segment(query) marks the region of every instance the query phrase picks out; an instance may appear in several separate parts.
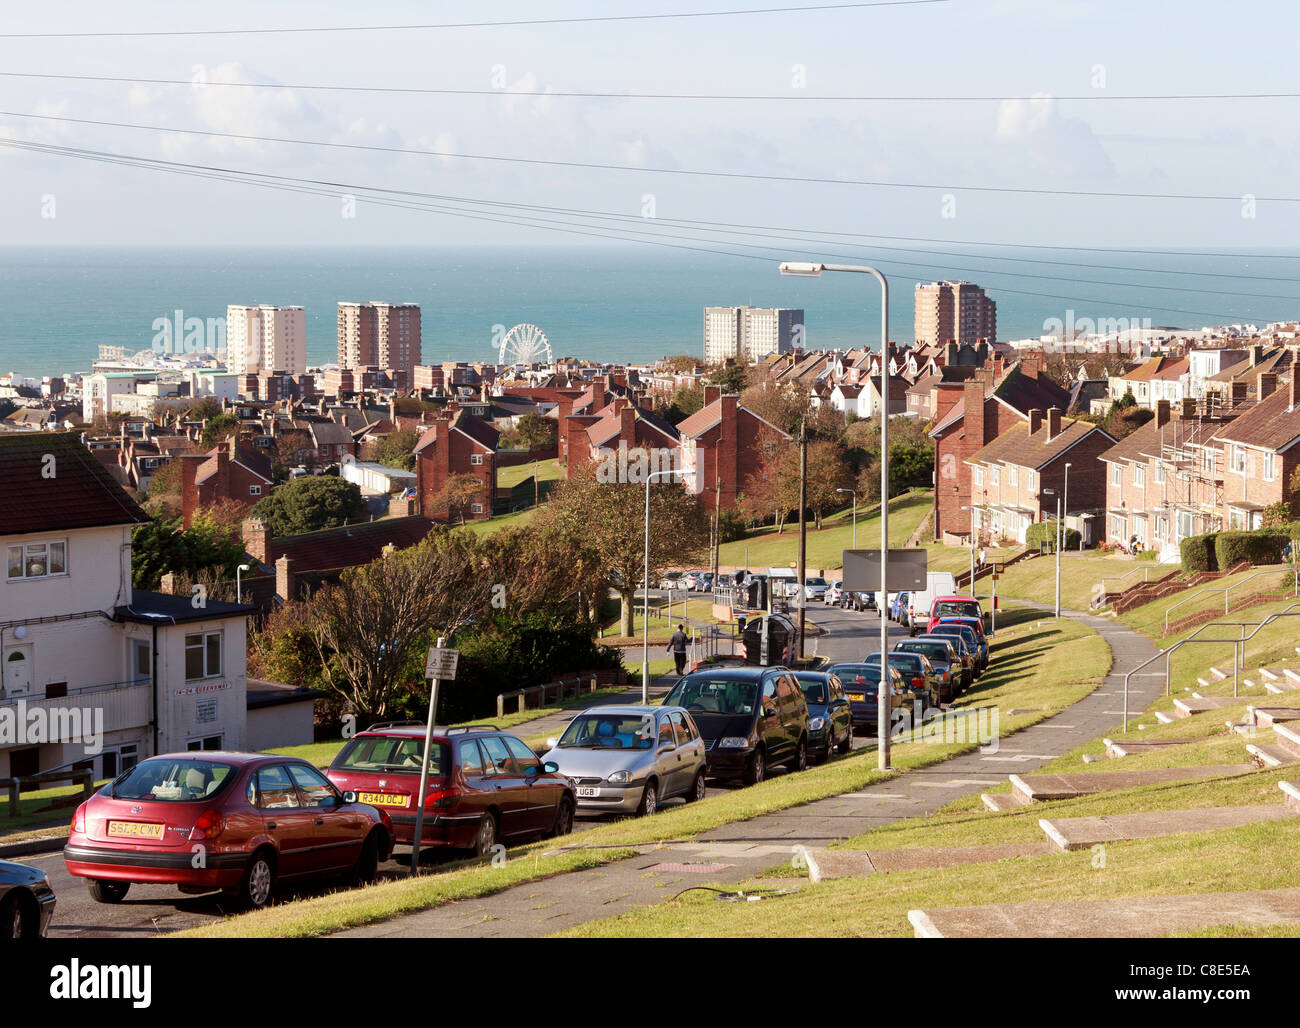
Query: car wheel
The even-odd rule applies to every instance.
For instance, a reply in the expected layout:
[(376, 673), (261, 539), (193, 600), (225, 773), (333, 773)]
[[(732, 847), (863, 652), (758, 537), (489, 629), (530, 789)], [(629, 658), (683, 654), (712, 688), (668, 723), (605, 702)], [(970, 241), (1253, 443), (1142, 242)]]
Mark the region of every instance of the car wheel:
[(653, 816), (658, 808), (659, 790), (657, 780), (651, 779), (646, 786), (636, 812), (638, 816)]
[(753, 785), (761, 783), (765, 779), (766, 767), (766, 761), (762, 749), (755, 749), (745, 767), (743, 779), (746, 785)]
[(91, 896), (97, 903), (114, 904), (121, 902), (129, 890), (130, 883), (116, 881), (93, 879), (87, 879), (87, 886)]
[(243, 909), (255, 910), (263, 908), (268, 905), (273, 895), (275, 884), (274, 858), (268, 849), (256, 851), (245, 870), (234, 896), (235, 903)]
[(807, 746), (806, 739), (801, 738), (798, 745), (795, 755), (786, 765), (787, 769), (792, 772), (799, 772), (805, 770), (807, 766)]
[(496, 843), (497, 829), (495, 816), (490, 812), (483, 814), (476, 836), (474, 846), (474, 855), (478, 857), (485, 857), (489, 855)]
[(549, 836), (556, 837), (567, 835), (572, 832), (575, 812), (574, 801), (567, 794), (562, 796), (557, 808), (556, 817)]
[(685, 799), (688, 803), (704, 799), (706, 794), (706, 788), (705, 773), (702, 768), (697, 774), (690, 791), (686, 794)]
[(0, 903), (0, 941), (9, 940), (17, 940), (34, 937), (36, 933), (36, 921), (27, 913), (21, 895), (15, 891), (8, 894)]
[(372, 831), (366, 838), (352, 876), (353, 883), (358, 886), (372, 883), (377, 879), (378, 873), (380, 846), (379, 836), (376, 831)]

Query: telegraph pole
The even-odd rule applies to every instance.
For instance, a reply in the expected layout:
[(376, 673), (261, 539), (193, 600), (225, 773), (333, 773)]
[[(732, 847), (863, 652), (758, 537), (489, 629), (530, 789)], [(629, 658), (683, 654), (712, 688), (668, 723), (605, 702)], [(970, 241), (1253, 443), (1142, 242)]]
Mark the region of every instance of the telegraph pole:
[(804, 639), (805, 626), (806, 524), (807, 444), (805, 422), (801, 421), (799, 442), (800, 450), (799, 503), (799, 542), (797, 580), (799, 644), (799, 658), (801, 663), (805, 656)]

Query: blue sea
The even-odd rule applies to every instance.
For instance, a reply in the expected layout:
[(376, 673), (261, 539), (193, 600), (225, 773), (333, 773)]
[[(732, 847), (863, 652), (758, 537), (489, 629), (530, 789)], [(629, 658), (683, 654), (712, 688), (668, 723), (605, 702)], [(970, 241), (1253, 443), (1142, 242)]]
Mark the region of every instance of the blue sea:
[[(673, 353), (702, 353), (702, 308), (711, 305), (791, 306), (806, 310), (806, 344), (811, 347), (879, 346), (879, 293), (873, 279), (855, 275), (825, 275), (821, 280), (780, 277), (777, 262), (695, 252), (612, 246), (507, 248), (0, 248), (0, 373), (14, 371), (29, 376), (88, 371), (101, 343), (147, 350), (153, 339), (155, 318), (223, 318), (228, 304), (297, 304), (306, 308), (308, 364), (332, 363), (336, 355), (336, 303), (340, 300), (414, 301), (423, 307), (423, 361), (492, 360), (501, 329), (529, 321), (544, 329), (555, 355), (637, 363)], [(858, 252), (855, 259), (882, 267), (891, 282), (891, 337), (911, 341), (915, 282), (960, 277), (981, 284), (998, 303), (998, 337), (1005, 340), (1039, 336), (1052, 321), (1125, 317), (1188, 330), (1210, 325), (1300, 318), (1300, 250), (1250, 256), (985, 249), (947, 254)], [(856, 255), (791, 249), (788, 258), (841, 261)]]

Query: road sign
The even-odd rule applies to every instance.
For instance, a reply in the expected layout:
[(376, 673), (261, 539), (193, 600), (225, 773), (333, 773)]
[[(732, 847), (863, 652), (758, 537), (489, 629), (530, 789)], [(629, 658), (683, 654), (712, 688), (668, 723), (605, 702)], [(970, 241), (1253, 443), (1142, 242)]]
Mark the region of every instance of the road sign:
[[(888, 552), (888, 592), (921, 591), (927, 588), (928, 553), (925, 549), (913, 548), (891, 548)], [(880, 591), (880, 549), (843, 550), (843, 588), (847, 591)]]
[(1004, 563), (1000, 562), (996, 562), (991, 565), (995, 576), (998, 576), (1002, 574), (1004, 570)]
[(425, 670), (425, 678), (443, 681), (455, 680), (459, 653), (455, 648), (435, 647), (429, 647)]

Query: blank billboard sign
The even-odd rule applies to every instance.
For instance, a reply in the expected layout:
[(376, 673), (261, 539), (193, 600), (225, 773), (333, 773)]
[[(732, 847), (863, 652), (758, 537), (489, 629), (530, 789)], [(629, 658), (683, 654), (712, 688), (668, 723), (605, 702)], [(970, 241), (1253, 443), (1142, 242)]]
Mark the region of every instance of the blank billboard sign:
[[(887, 592), (916, 591), (927, 589), (928, 552), (924, 549), (892, 549), (888, 551), (887, 573), (888, 577)], [(843, 550), (843, 589), (851, 591), (879, 591), (881, 581), (880, 550)]]

